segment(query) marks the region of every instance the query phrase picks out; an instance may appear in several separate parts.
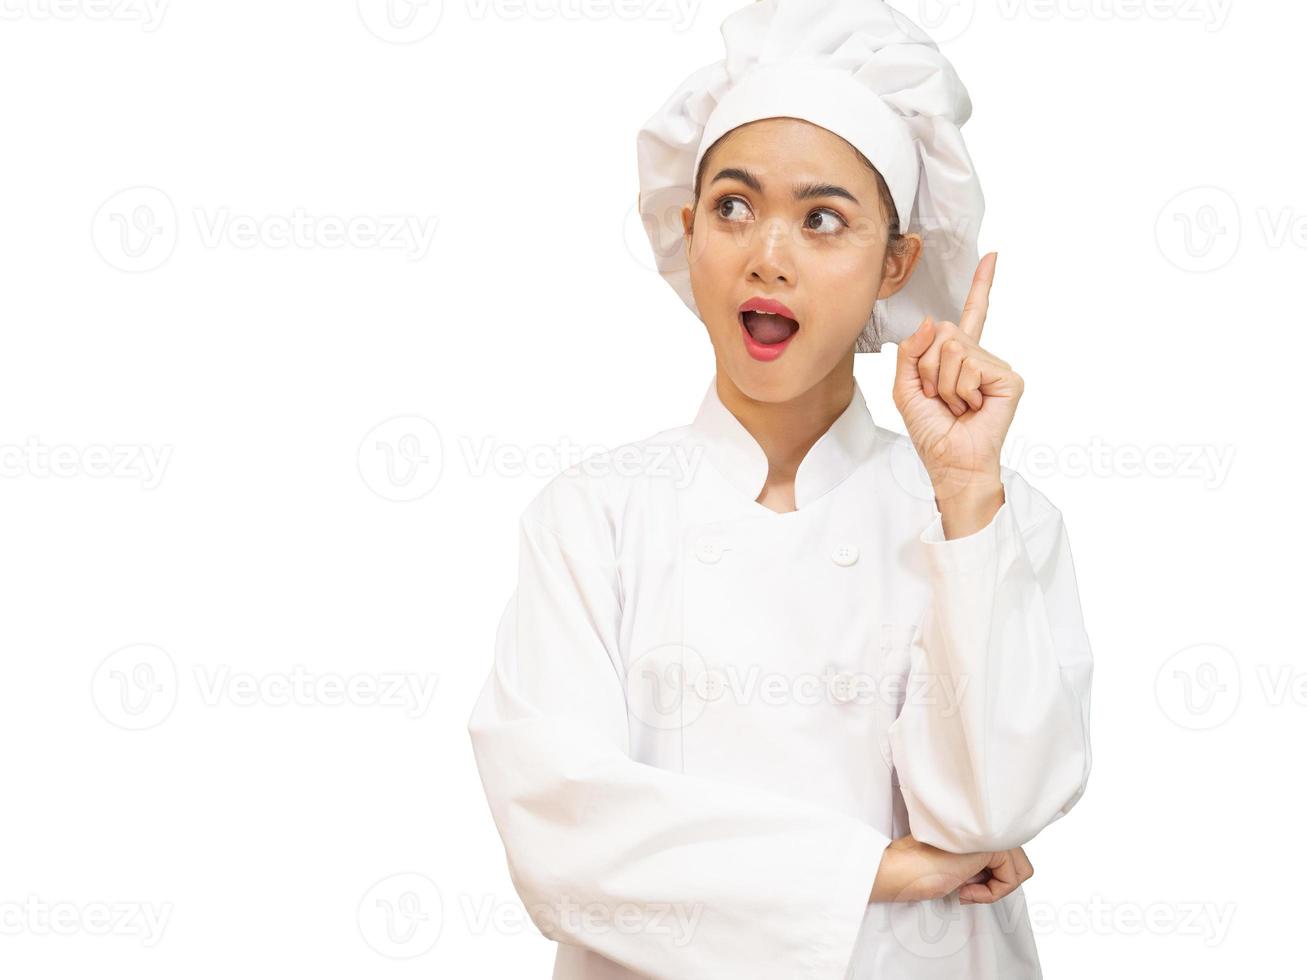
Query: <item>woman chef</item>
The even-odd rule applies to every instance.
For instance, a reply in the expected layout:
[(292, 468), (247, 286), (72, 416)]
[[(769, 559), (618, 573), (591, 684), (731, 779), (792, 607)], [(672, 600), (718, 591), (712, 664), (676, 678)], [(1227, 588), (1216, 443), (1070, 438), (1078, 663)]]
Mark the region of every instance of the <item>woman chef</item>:
[[(548, 484), (522, 513), (517, 588), (500, 621), (493, 668), (468, 724), (478, 766), (516, 888), (538, 929), (558, 943), (555, 979), (768, 980), (863, 978), (1032, 978), (1041, 976), (1021, 884), (1032, 872), (1021, 846), (1071, 809), (1086, 788), (1091, 657), (1061, 512), (998, 458), (1024, 384), (1009, 363), (980, 346), (996, 255), (975, 261), (983, 199), (959, 130), (972, 108), (955, 71), (922, 30), (879, 0), (761, 0), (730, 15), (721, 27), (727, 56), (689, 76), (639, 134), (640, 208), (662, 273), (708, 329), (716, 367), (694, 420), (580, 463)], [(877, 351), (885, 339), (898, 344), (893, 397), (907, 436), (874, 422), (852, 371), (855, 351)]]

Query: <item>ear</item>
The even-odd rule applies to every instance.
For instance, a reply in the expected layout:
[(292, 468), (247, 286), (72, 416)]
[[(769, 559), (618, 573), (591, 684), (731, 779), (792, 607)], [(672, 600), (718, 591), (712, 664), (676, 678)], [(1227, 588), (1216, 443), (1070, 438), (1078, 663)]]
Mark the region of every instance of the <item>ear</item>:
[(681, 210), (681, 215), (685, 237), (689, 238), (693, 234), (694, 209), (693, 205), (684, 205)]
[(876, 298), (884, 299), (899, 291), (909, 280), (923, 252), (923, 241), (919, 233), (909, 233), (903, 237), (897, 248), (887, 249), (885, 257), (881, 287)]

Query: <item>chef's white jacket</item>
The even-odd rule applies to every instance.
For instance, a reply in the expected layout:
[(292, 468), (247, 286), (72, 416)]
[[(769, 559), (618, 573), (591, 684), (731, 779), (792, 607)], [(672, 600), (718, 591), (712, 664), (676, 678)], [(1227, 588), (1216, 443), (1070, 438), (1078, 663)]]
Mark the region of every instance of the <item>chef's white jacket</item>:
[(952, 852), (992, 851), (1020, 846), (1070, 809), (1084, 791), (1090, 767), (1089, 711), (1092, 662), (1061, 512), (1013, 470), (1001, 467), (1006, 500), (986, 527), (946, 541), (932, 489), (908, 437), (875, 424), (856, 382), (850, 403), (803, 457), (795, 479), (796, 510), (779, 514), (757, 502), (769, 469), (762, 447), (718, 398), (714, 376), (693, 422), (592, 457), (554, 478), (522, 512), (517, 587), (499, 622), (493, 668), (468, 722), (474, 754), (515, 886), (537, 928), (558, 943), (555, 980), (774, 980), (860, 978), (1035, 978), (1041, 973), (1021, 887), (997, 903), (962, 905), (956, 898), (904, 903), (868, 902), (883, 849), (904, 833)]

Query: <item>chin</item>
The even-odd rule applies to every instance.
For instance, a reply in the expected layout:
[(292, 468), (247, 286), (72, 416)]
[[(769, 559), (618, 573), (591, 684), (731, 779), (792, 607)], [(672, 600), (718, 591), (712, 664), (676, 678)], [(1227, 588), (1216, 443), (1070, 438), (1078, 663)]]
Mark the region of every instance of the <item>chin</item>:
[(760, 362), (741, 351), (723, 361), (727, 374), (738, 390), (752, 400), (760, 402), (781, 403), (794, 399), (804, 393), (816, 382), (818, 375), (811, 364), (796, 358), (787, 360), (793, 351), (787, 351), (785, 355), (771, 362)]
[(759, 358), (741, 333), (741, 325), (734, 313), (724, 316), (709, 329), (716, 359), (737, 389), (751, 400), (774, 403), (789, 401), (802, 395), (837, 368), (845, 352), (853, 352), (854, 337), (836, 342), (823, 334), (817, 323), (801, 324), (778, 355)]

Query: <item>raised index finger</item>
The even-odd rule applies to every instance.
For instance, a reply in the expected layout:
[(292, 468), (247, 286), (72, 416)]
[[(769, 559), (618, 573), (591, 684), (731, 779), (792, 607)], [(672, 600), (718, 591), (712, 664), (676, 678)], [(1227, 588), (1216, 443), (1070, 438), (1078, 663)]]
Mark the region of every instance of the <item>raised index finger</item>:
[(997, 258), (997, 252), (991, 252), (982, 258), (977, 268), (959, 323), (960, 328), (966, 336), (978, 343), (986, 319), (989, 302), (989, 294), (993, 281)]

